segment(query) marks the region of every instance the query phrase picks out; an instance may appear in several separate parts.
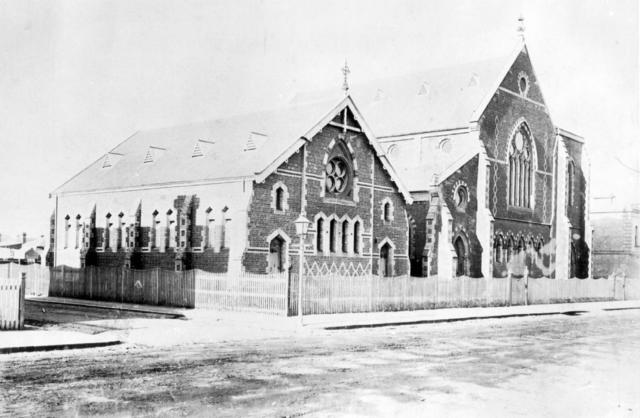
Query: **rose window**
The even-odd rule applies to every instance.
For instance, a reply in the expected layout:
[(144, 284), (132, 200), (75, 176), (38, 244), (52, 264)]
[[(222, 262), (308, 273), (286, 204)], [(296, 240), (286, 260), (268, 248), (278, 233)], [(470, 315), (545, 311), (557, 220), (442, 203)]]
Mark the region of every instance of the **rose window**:
[(326, 191), (333, 193), (341, 193), (345, 191), (347, 187), (349, 179), (349, 170), (346, 162), (339, 158), (333, 158), (326, 166)]

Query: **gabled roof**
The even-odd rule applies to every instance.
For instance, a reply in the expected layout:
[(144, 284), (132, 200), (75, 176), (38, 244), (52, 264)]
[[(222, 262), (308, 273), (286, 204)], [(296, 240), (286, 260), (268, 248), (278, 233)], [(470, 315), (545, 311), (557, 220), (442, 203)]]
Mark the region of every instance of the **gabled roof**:
[[(351, 110), (378, 156), (405, 198), (410, 201), (411, 197), (385, 156), (384, 150), (377, 141), (350, 97), (344, 97), (339, 100), (318, 101), (308, 104), (301, 104), (273, 110), (244, 114), (222, 119), (194, 123), (172, 127), (138, 132), (109, 152), (120, 156), (115, 163), (104, 167), (104, 156), (55, 190), (52, 194), (113, 190), (173, 184), (201, 182), (222, 182), (250, 178), (261, 182), (346, 107)], [(206, 142), (208, 152), (194, 153), (194, 144), (201, 140), (200, 147)]]
[[(461, 167), (480, 152), (480, 147), (481, 143), (476, 132), (469, 132), (447, 139), (449, 145), (445, 151), (439, 147), (433, 147), (426, 152), (419, 163), (415, 164), (403, 164), (399, 161), (395, 161), (393, 156), (390, 157), (391, 161), (397, 169), (398, 174), (405, 185), (412, 192), (418, 192), (427, 191), (444, 180)], [(437, 141), (446, 139), (444, 137), (433, 138)]]
[[(359, 105), (365, 117), (369, 122), (375, 135), (379, 138), (467, 127), (479, 118), (520, 53), (527, 48), (524, 44), (520, 44), (510, 54), (502, 57), (441, 68), (429, 69), (404, 75), (391, 77), (354, 85), (350, 91), (353, 98)], [(328, 97), (334, 93), (326, 91), (299, 94), (293, 99), (293, 103), (308, 103)]]

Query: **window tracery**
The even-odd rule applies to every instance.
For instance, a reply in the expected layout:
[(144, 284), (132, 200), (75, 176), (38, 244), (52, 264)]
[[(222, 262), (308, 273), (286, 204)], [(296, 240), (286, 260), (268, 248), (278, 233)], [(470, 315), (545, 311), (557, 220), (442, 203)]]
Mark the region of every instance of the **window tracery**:
[(533, 166), (531, 133), (526, 123), (521, 123), (512, 138), (509, 147), (509, 160), (508, 205), (513, 206), (527, 208), (531, 208), (531, 196), (533, 172), (532, 167)]

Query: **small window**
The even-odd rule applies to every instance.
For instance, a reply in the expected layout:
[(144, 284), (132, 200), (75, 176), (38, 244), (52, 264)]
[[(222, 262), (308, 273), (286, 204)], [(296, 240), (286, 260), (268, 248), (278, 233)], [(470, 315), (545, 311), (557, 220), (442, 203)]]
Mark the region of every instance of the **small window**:
[(284, 190), (280, 187), (276, 189), (276, 194), (275, 198), (276, 202), (275, 201), (276, 210), (279, 211), (283, 211), (284, 205), (283, 206), (284, 196)]
[(288, 191), (286, 185), (280, 181), (273, 185), (271, 193), (271, 205), (270, 205), (274, 212), (279, 213), (285, 212), (289, 209), (287, 201), (289, 196)]
[(329, 249), (331, 253), (335, 253), (336, 247), (335, 249), (336, 244), (337, 226), (337, 221), (335, 220), (331, 220), (330, 225), (329, 235), (330, 235), (329, 247), (331, 247)]
[(348, 221), (344, 220), (342, 224), (342, 252), (344, 253), (348, 253), (349, 249), (348, 240), (348, 225)]
[(520, 94), (525, 97), (527, 96), (529, 88), (529, 80), (527, 75), (525, 72), (521, 72), (518, 76), (518, 86)]
[(353, 250), (354, 254), (360, 254), (360, 242), (361, 236), (360, 227), (360, 223), (361, 222), (357, 221), (354, 224), (354, 237)]
[(394, 220), (394, 209), (393, 204), (390, 198), (388, 197), (387, 197), (382, 200), (381, 211), (381, 218), (384, 223), (391, 222)]
[(320, 218), (317, 220), (316, 231), (316, 248), (317, 252), (322, 252), (323, 250), (324, 228), (324, 219)]
[(454, 196), (456, 207), (460, 209), (465, 209), (468, 201), (468, 191), (466, 186), (460, 185), (456, 190)]

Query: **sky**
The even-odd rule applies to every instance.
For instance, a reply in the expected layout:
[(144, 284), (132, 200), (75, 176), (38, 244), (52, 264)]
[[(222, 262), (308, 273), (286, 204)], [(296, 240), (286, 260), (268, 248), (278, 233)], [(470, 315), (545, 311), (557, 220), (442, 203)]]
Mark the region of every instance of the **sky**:
[(428, 68), (507, 55), (517, 43), (517, 18), (522, 14), (525, 19), (527, 46), (554, 123), (585, 137), (591, 158), (592, 195), (616, 195), (620, 201), (640, 201), (638, 194), (640, 165), (639, 109), (638, 0), (515, 0), (285, 1), (54, 1), (0, 1), (0, 166), (5, 174), (0, 177), (0, 232), (5, 238), (25, 231), (30, 235), (46, 235), (53, 206), (49, 193), (138, 130), (208, 119), (286, 104), (297, 92), (342, 86), (341, 68), (348, 59), (351, 84)]

